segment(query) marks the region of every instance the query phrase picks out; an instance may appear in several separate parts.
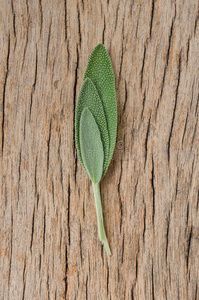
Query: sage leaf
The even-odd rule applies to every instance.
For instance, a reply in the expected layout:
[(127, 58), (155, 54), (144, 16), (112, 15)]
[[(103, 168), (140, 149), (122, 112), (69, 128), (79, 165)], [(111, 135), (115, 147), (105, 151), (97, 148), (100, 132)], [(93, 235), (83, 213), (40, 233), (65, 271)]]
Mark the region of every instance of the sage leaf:
[(80, 122), (80, 137), (81, 151), (83, 163), (87, 171), (87, 173), (89, 177), (93, 182), (94, 183), (98, 183), (101, 179), (103, 170), (104, 154), (103, 146), (101, 138), (99, 129), (91, 112), (87, 106), (83, 111), (81, 115)]
[(107, 168), (107, 166), (109, 159), (109, 137), (106, 120), (103, 107), (102, 102), (94, 85), (92, 81), (88, 78), (83, 82), (83, 83), (79, 93), (78, 100), (76, 108), (75, 121), (75, 125), (76, 131), (75, 129), (76, 146), (78, 151), (78, 155), (81, 162), (84, 165), (82, 158), (80, 143), (79, 134), (79, 129), (80, 119), (82, 112), (84, 108), (88, 107), (94, 117), (100, 132), (103, 145), (104, 155), (104, 160), (102, 177), (105, 173)]
[(89, 58), (87, 66), (84, 77), (84, 81), (86, 78), (90, 78), (94, 84), (97, 90), (103, 105), (108, 129), (110, 145), (109, 154), (108, 164), (106, 164), (106, 171), (112, 158), (115, 146), (117, 129), (117, 105), (116, 100), (115, 81), (114, 74), (111, 61), (108, 53), (104, 45), (100, 43), (93, 50)]
[(116, 141), (117, 125), (117, 108), (114, 75), (110, 58), (106, 49), (103, 44), (98, 44), (91, 53), (85, 73), (82, 86), (80, 90), (76, 107), (75, 118), (75, 139), (78, 156), (88, 176), (92, 182), (94, 194), (97, 216), (99, 239), (104, 245), (107, 255), (111, 255), (110, 249), (106, 235), (104, 226), (100, 190), (100, 181), (106, 173), (112, 157)]

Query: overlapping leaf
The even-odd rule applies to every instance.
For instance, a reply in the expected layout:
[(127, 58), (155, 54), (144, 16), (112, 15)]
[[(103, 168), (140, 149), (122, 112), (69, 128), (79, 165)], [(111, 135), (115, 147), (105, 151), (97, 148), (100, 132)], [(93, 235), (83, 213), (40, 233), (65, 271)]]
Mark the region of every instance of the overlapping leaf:
[(105, 48), (102, 44), (98, 44), (94, 49), (90, 56), (84, 77), (84, 79), (78, 98), (75, 116), (75, 137), (78, 156), (87, 174), (92, 181), (96, 206), (98, 225), (99, 237), (105, 248), (108, 256), (112, 254), (107, 239), (103, 222), (103, 217), (99, 182), (106, 173), (112, 157), (116, 141), (117, 121), (117, 111), (114, 75), (111, 62), (108, 54)]
[(87, 107), (83, 109), (80, 120), (80, 135), (81, 153), (83, 162), (86, 169), (89, 177), (94, 183), (98, 183), (101, 179), (103, 170), (104, 157), (104, 153), (103, 146), (99, 129), (92, 114), (90, 110)]
[(75, 136), (79, 159), (83, 165), (87, 174), (88, 175), (82, 156), (81, 143), (79, 135), (79, 127), (81, 115), (85, 107), (88, 107), (94, 118), (99, 129), (104, 151), (104, 159), (102, 177), (105, 175), (111, 160), (115, 146), (117, 127), (117, 108), (114, 75), (110, 58), (106, 49), (102, 44), (98, 44), (91, 53), (85, 73), (83, 83), (80, 91), (76, 108), (75, 123)]
[(109, 157), (109, 137), (106, 120), (103, 107), (102, 102), (94, 85), (88, 77), (83, 83), (81, 88), (80, 91), (76, 108), (75, 123), (75, 130), (76, 146), (78, 151), (78, 155), (81, 162), (84, 165), (81, 152), (81, 142), (79, 136), (79, 127), (81, 115), (84, 109), (84, 108), (88, 107), (94, 117), (100, 132), (103, 145), (104, 155), (104, 159), (103, 174), (107, 168), (105, 167), (108, 163)]
[(114, 74), (110, 58), (106, 49), (103, 44), (98, 44), (94, 49), (91, 54), (88, 62), (84, 77), (83, 79), (90, 78), (94, 84), (97, 90), (103, 105), (108, 129), (110, 146), (109, 149), (109, 159), (106, 168), (105, 172), (107, 170), (112, 157), (115, 146), (116, 139), (117, 125), (117, 107), (116, 98), (115, 83)]

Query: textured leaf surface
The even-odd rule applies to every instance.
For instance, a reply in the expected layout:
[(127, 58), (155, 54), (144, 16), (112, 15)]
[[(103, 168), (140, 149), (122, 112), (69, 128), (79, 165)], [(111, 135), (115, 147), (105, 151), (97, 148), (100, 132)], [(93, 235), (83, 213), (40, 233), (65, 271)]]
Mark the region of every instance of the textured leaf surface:
[(96, 87), (104, 108), (105, 116), (106, 117), (109, 136), (110, 147), (109, 152), (109, 156), (108, 165), (112, 157), (115, 145), (116, 140), (117, 126), (117, 108), (115, 86), (115, 82), (114, 75), (110, 58), (106, 49), (103, 44), (98, 44), (94, 49), (91, 54), (89, 58), (88, 64), (85, 72), (84, 79), (90, 78)]
[(104, 175), (106, 170), (107, 170), (109, 162), (109, 137), (106, 120), (103, 107), (102, 102), (94, 85), (88, 77), (83, 83), (79, 93), (76, 109), (75, 120), (75, 132), (76, 146), (78, 151), (78, 155), (81, 162), (84, 165), (82, 158), (80, 141), (79, 134), (80, 119), (82, 111), (84, 110), (84, 108), (88, 107), (94, 117), (100, 132), (103, 145), (104, 155), (103, 175)]
[(98, 183), (101, 180), (103, 171), (104, 155), (103, 146), (101, 138), (99, 129), (95, 120), (90, 110), (86, 107), (83, 111), (81, 115), (80, 122), (80, 136), (81, 152), (82, 156), (83, 164), (89, 177), (94, 183)]

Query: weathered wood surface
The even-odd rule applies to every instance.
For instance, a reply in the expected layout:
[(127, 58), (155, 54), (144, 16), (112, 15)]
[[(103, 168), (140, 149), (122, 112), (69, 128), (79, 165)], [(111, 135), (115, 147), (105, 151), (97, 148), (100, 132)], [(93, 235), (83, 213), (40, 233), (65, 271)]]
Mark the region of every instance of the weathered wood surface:
[[(198, 115), (199, 111), (199, 17), (198, 0), (172, 1), (96, 1), (1, 0), (0, 26), (0, 144), (1, 195), (0, 209), (0, 299), (9, 300), (28, 299), (141, 299), (199, 299), (199, 137)], [(101, 187), (105, 225), (113, 256), (108, 258), (98, 239), (96, 215), (91, 184), (77, 158), (74, 141), (74, 110), (89, 55), (94, 46), (100, 42), (104, 43), (111, 57), (116, 78), (118, 110), (118, 133), (115, 154)]]

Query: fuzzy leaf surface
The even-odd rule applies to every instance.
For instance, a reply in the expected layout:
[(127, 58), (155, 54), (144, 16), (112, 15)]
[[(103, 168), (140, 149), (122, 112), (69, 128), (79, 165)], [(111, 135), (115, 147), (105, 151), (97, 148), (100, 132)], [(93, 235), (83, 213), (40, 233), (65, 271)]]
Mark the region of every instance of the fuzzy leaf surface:
[(107, 51), (103, 44), (98, 44), (94, 49), (91, 54), (89, 58), (87, 66), (84, 77), (84, 81), (86, 78), (90, 78), (94, 84), (96, 88), (103, 105), (108, 128), (109, 140), (110, 144), (109, 149), (109, 153), (108, 164), (106, 164), (106, 168), (104, 174), (105, 174), (107, 170), (111, 160), (115, 146), (117, 130), (117, 105), (116, 100), (115, 81), (114, 74), (111, 61)]
[(103, 175), (104, 175), (107, 168), (108, 163), (109, 159), (109, 137), (106, 120), (103, 107), (102, 102), (94, 85), (92, 81), (88, 78), (83, 82), (83, 83), (79, 93), (78, 99), (76, 107), (75, 120), (75, 133), (76, 145), (78, 152), (78, 156), (84, 167), (84, 164), (82, 158), (81, 149), (81, 145), (79, 135), (79, 127), (81, 114), (84, 109), (84, 108), (88, 107), (94, 117), (100, 132), (101, 136), (102, 144), (103, 144), (104, 156)]
[(89, 177), (94, 183), (98, 183), (101, 180), (103, 172), (104, 154), (103, 146), (99, 129), (95, 120), (91, 112), (87, 106), (82, 112), (80, 120), (80, 129), (79, 127), (80, 135), (81, 154), (82, 156), (83, 164)]

